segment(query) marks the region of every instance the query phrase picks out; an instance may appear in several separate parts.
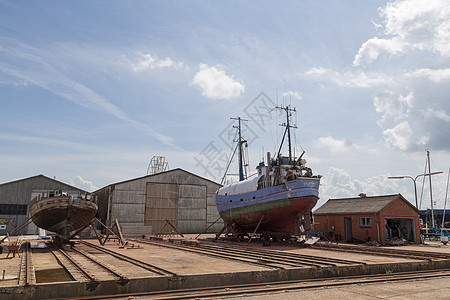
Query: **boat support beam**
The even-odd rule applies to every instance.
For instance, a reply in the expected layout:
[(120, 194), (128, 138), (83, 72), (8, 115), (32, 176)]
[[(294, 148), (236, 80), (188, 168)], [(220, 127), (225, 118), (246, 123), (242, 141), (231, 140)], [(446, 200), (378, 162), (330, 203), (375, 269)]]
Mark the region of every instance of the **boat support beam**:
[(255, 236), (258, 229), (264, 217), (264, 214), (263, 214), (260, 219), (253, 233), (250, 235), (248, 243), (250, 243), (253, 237)]

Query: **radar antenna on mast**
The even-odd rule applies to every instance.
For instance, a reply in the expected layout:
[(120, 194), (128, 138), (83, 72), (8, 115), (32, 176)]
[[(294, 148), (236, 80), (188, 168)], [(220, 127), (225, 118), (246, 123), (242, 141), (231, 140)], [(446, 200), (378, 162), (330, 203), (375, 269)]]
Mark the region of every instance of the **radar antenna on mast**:
[(158, 173), (162, 172), (167, 171), (169, 167), (165, 157), (163, 156), (153, 156), (149, 163), (147, 171), (147, 175), (157, 174)]

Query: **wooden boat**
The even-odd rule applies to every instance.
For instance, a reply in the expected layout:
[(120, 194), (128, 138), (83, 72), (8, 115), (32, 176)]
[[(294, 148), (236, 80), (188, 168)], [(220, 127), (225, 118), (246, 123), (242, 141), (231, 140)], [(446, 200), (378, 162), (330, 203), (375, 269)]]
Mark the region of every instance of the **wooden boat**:
[(64, 241), (68, 241), (72, 236), (76, 232), (89, 224), (97, 212), (97, 206), (89, 197), (89, 195), (67, 195), (61, 192), (56, 192), (54, 193), (49, 193), (50, 197), (41, 197), (39, 196), (33, 199), (30, 205), (30, 213), (32, 220), (36, 226), (47, 230), (56, 233), (58, 238), (62, 239)]

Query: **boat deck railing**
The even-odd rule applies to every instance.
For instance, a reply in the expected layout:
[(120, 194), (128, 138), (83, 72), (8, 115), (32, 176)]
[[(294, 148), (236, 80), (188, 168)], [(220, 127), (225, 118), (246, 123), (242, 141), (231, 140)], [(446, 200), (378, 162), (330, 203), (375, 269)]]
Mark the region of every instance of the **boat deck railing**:
[(76, 199), (80, 199), (92, 202), (94, 202), (94, 200), (91, 194), (87, 194), (75, 193), (71, 192), (71, 193), (60, 190), (56, 190), (54, 191), (49, 191), (39, 194), (32, 199), (30, 204), (32, 204), (42, 199), (54, 198), (61, 197), (65, 197), (69, 196), (73, 199), (72, 200)]

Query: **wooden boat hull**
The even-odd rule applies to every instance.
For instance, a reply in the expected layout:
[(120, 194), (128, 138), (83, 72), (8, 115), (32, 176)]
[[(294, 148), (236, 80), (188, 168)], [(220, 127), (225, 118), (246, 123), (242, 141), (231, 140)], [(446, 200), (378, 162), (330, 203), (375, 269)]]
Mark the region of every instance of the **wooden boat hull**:
[(62, 239), (68, 240), (75, 231), (84, 227), (90, 223), (97, 211), (97, 205), (92, 201), (80, 198), (73, 198), (70, 196), (55, 196), (57, 197), (44, 198), (36, 200), (33, 200), (30, 206), (30, 214), (33, 222), (39, 227), (55, 233)]

